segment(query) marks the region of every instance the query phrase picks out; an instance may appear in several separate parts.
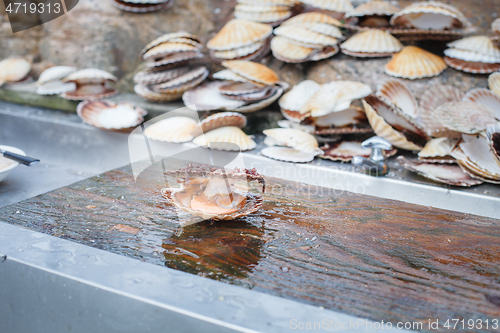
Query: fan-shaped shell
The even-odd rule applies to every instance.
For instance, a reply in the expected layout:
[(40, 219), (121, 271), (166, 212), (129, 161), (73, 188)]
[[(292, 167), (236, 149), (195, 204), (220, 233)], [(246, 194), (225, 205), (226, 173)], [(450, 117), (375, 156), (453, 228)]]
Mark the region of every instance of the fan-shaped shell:
[(466, 17), (455, 7), (438, 1), (419, 1), (421, 2), (416, 2), (404, 8), (404, 9), (392, 16), (390, 23), (394, 26), (399, 26), (407, 28), (428, 29), (444, 30), (445, 29), (458, 29), (469, 26), (470, 24)]
[(16, 82), (21, 80), (27, 76), (31, 70), (31, 63), (26, 60), (22, 58), (11, 58), (0, 61), (0, 86), (7, 82)]
[(225, 80), (237, 82), (248, 82), (252, 81), (244, 77), (237, 74), (230, 70), (226, 69), (215, 73), (212, 75), (214, 79), (223, 80)]
[(184, 52), (177, 52), (170, 54), (151, 62), (147, 62), (146, 64), (148, 68), (158, 71), (172, 68), (176, 66), (180, 66), (188, 63), (188, 61), (203, 58), (204, 56), (202, 52), (196, 51), (186, 51)]
[(402, 114), (411, 119), (416, 119), (418, 116), (418, 105), (416, 100), (414, 96), (404, 83), (399, 82), (401, 81), (394, 80), (387, 81), (379, 87), (377, 92), (377, 96), (395, 107), (402, 112)]
[(448, 57), (469, 62), (479, 62), (489, 64), (500, 63), (500, 57), (488, 55), (474, 51), (465, 50), (453, 48), (449, 48), (444, 51), (444, 54)]
[(494, 117), (498, 120), (500, 120), (500, 97), (489, 90), (484, 88), (475, 88), (468, 91), (465, 95), (462, 100), (467, 101), (473, 102), (484, 105), (494, 111)]
[(466, 157), (466, 160), (460, 155), (455, 154), (455, 150), (451, 153), (468, 169), (473, 173), (483, 177), (485, 181), (492, 181), (496, 183), (500, 182), (500, 165), (496, 157), (491, 150), (486, 137), (482, 135), (466, 135), (462, 135), (462, 140), (459, 144), (460, 149)]
[(301, 82), (280, 98), (279, 103), (282, 113), (284, 117), (292, 121), (299, 122), (307, 117), (307, 114), (299, 113), (302, 108), (315, 93), (319, 90), (321, 86), (314, 81), (310, 80), (306, 80)]
[(322, 86), (308, 101), (299, 111), (303, 114), (309, 114), (313, 117), (323, 116), (330, 113), (345, 110), (349, 108), (351, 103), (353, 100), (363, 98), (371, 93), (371, 88), (367, 85), (360, 82), (352, 81), (333, 81)]
[[(500, 63), (495, 63), (475, 62), (454, 58), (446, 56), (444, 60), (447, 65), (451, 67), (468, 73), (481, 74), (488, 74), (500, 70)], [(461, 51), (462, 53), (467, 51)]]
[[(480, 35), (476, 36), (466, 37), (462, 39), (458, 40), (452, 42), (447, 44), (448, 47), (460, 50), (469, 51), (473, 51), (483, 55), (492, 57), (500, 60), (500, 49), (496, 46), (494, 44), (488, 36)], [(467, 58), (462, 60), (468, 60)]]
[(135, 83), (148, 84), (156, 84), (166, 82), (170, 80), (174, 79), (188, 72), (190, 67), (179, 67), (177, 68), (169, 69), (161, 71), (155, 71), (150, 69), (144, 70), (139, 72), (134, 75), (133, 79)]
[(76, 83), (83, 82), (102, 82), (107, 80), (115, 82), (119, 80), (115, 76), (105, 71), (98, 69), (92, 68), (88, 68), (74, 72), (63, 79), (63, 82), (78, 82)]
[(302, 25), (305, 23), (318, 23), (332, 25), (339, 27), (341, 27), (342, 23), (334, 18), (326, 14), (319, 12), (310, 12), (306, 13), (303, 13), (289, 19), (282, 24), (282, 26), (297, 25)]
[(143, 133), (150, 139), (160, 141), (177, 143), (188, 142), (193, 139), (192, 132), (195, 127), (196, 127), (197, 123), (194, 119), (187, 117), (183, 117), (180, 116), (176, 117), (172, 117), (164, 119), (148, 127)]
[(266, 42), (265, 41), (263, 42), (259, 42), (242, 47), (231, 50), (223, 51), (214, 51), (213, 54), (217, 58), (226, 60), (230, 60), (242, 57), (247, 56), (256, 52), (262, 48), (263, 47), (264, 47)]
[(500, 18), (497, 18), (492, 22), (491, 29), (494, 34), (500, 34)]
[(494, 112), (490, 108), (478, 103), (468, 102), (451, 102), (442, 105), (435, 110), (433, 114), (437, 121), (447, 128), (459, 132), (469, 134), (474, 134), (486, 130), (487, 126), (495, 123)]
[(461, 167), (454, 165), (449, 165), (435, 164), (415, 161), (411, 161), (400, 155), (397, 160), (403, 167), (424, 177), (438, 182), (456, 186), (468, 187), (481, 184), (482, 181), (471, 177), (462, 171)]
[(390, 62), (385, 65), (385, 73), (392, 76), (410, 79), (417, 79), (436, 76), (446, 69), (446, 64), (442, 58), (418, 47), (414, 46), (405, 46), (400, 53), (395, 54)]
[(336, 12), (343, 13), (347, 12), (353, 9), (354, 8), (350, 0), (301, 0), (299, 1), (303, 3), (317, 8)]
[(422, 150), (423, 145), (411, 141), (401, 132), (392, 127), (375, 109), (385, 108), (390, 111), (390, 107), (372, 95), (370, 97), (362, 100), (366, 115), (371, 126), (375, 133), (386, 140), (394, 146), (402, 149), (411, 150)]
[(192, 132), (193, 136), (197, 137), (203, 134), (211, 131), (218, 128), (229, 126), (233, 126), (241, 128), (245, 127), (247, 123), (247, 118), (243, 115), (239, 113), (233, 112), (221, 112), (210, 116), (204, 119), (198, 123)]
[(65, 79), (64, 78), (68, 75), (77, 71), (77, 67), (63, 66), (56, 66), (49, 68), (42, 72), (37, 81), (38, 85), (42, 85), (52, 81)]
[[(363, 124), (367, 124), (367, 119), (365, 113), (363, 109), (359, 107), (351, 105), (349, 109), (342, 111), (331, 113), (327, 115), (319, 117), (314, 117), (310, 119), (316, 126), (320, 128), (331, 127), (338, 129), (345, 126), (354, 125), (358, 126)], [(363, 127), (358, 127), (359, 129)]]
[(240, 107), (234, 109), (234, 111), (245, 113), (253, 112), (264, 109), (276, 101), (283, 93), (289, 87), (287, 83), (283, 82), (279, 82), (275, 87), (273, 87), (271, 96), (262, 100), (252, 103), (244, 105)]
[(272, 146), (276, 145), (289, 147), (302, 152), (309, 153), (313, 153), (320, 154), (322, 151), (318, 148), (319, 146), (317, 141), (312, 135), (307, 133), (300, 130), (287, 128), (277, 128), (273, 129), (269, 129), (262, 131), (267, 137), (265, 141), (266, 144)]
[(38, 86), (36, 92), (40, 95), (53, 95), (60, 94), (73, 91), (76, 90), (77, 86), (74, 82), (66, 83), (61, 82), (63, 81), (57, 80), (53, 80), (42, 85)]
[(265, 39), (271, 35), (273, 29), (271, 25), (264, 24), (240, 19), (233, 19), (226, 24), (207, 44), (208, 48), (213, 50), (220, 51), (230, 50), (256, 43)]
[(292, 15), (292, 11), (287, 7), (280, 6), (276, 6), (278, 10), (261, 11), (253, 10), (248, 10), (253, 8), (257, 9), (261, 9), (262, 7), (253, 6), (245, 5), (237, 5), (235, 9), (234, 14), (237, 19), (241, 19), (271, 24), (285, 20)]
[(375, 16), (391, 16), (395, 14), (400, 11), (399, 7), (394, 6), (387, 2), (382, 0), (373, 0), (366, 3), (361, 4), (352, 10), (346, 13), (345, 16), (346, 18), (351, 17)]
[(236, 146), (242, 151), (251, 150), (256, 147), (256, 143), (238, 127), (232, 126), (228, 126), (224, 127), (218, 128), (203, 134), (195, 138), (193, 141), (196, 145), (204, 147), (205, 146), (210, 146), (210, 148), (220, 150), (235, 150)]
[(198, 111), (225, 110), (233, 110), (246, 104), (244, 101), (234, 100), (225, 97), (220, 93), (219, 88), (228, 83), (223, 81), (216, 81), (214, 82), (207, 82), (195, 88), (185, 92), (182, 96), (183, 101), (186, 106), (193, 108)]
[(173, 93), (182, 92), (186, 91), (198, 85), (208, 76), (209, 72), (207, 68), (203, 66), (199, 66), (189, 70), (189, 71), (173, 79), (163, 83), (157, 84), (153, 86), (153, 90), (159, 92)]
[(158, 103), (173, 101), (178, 99), (182, 97), (182, 91), (174, 93), (169, 93), (157, 92), (151, 90), (149, 86), (141, 84), (137, 84), (133, 87), (136, 94), (150, 101), (155, 102), (160, 102)]
[(173, 40), (181, 38), (186, 39), (190, 39), (198, 43), (202, 43), (201, 42), (198, 37), (192, 34), (182, 31), (177, 32), (165, 34), (157, 38), (144, 47), (145, 48), (141, 51), (141, 55), (142, 55), (152, 48), (161, 44), (161, 43), (165, 43), (170, 41)]
[(389, 32), (375, 29), (370, 29), (358, 33), (349, 39), (341, 45), (341, 48), (345, 54), (362, 57), (388, 56), (401, 50), (403, 46), (399, 40), (392, 36)]
[(453, 163), (456, 161), (451, 156), (451, 152), (457, 142), (457, 139), (451, 139), (443, 137), (430, 140), (418, 154), (419, 160), (424, 161), (430, 163)]
[(449, 130), (436, 120), (433, 115), (434, 111), (440, 106), (449, 102), (457, 102), (462, 100), (464, 93), (457, 88), (450, 85), (434, 85), (433, 87), (425, 91), (420, 99), (418, 120), (429, 136), (436, 137), (446, 137), (459, 138), (462, 134), (459, 132)]
[(279, 82), (279, 77), (274, 71), (267, 67), (261, 64), (249, 61), (239, 60), (234, 60), (230, 61), (225, 61), (221, 64), (225, 67), (229, 69), (233, 72), (249, 80), (259, 83), (267, 85), (271, 85), (275, 84)]
[(493, 91), (497, 96), (500, 96), (500, 72), (496, 72), (489, 75), (488, 80), (488, 85), (489, 89)]
[(288, 39), (284, 37), (276, 36), (271, 41), (271, 49), (275, 58), (282, 61), (292, 63), (304, 62), (308, 60), (315, 51), (316, 53), (316, 49), (310, 48), (305, 47), (291, 43)]
[(313, 161), (317, 153), (309, 153), (296, 150), (292, 148), (286, 147), (280, 147), (274, 146), (272, 147), (267, 147), (261, 150), (261, 154), (266, 157), (277, 160), (282, 161), (296, 163), (305, 163)]
[(318, 45), (325, 46), (331, 45), (335, 45), (339, 42), (336, 38), (328, 36), (309, 30), (304, 27), (296, 25), (288, 25), (284, 26), (280, 26), (274, 30), (275, 35), (284, 37), (290, 40), (296, 41), (301, 43)]
[(144, 121), (144, 116), (147, 115), (147, 111), (128, 102), (115, 103), (108, 100), (94, 100), (92, 101), (85, 101), (80, 103), (77, 108), (77, 114), (85, 123), (101, 129), (110, 130), (120, 130), (135, 127)]
[(156, 59), (162, 58), (168, 55), (179, 52), (192, 52), (199, 51), (200, 47), (188, 44), (182, 43), (175, 43), (167, 42), (154, 47), (147, 51), (143, 56), (143, 60)]

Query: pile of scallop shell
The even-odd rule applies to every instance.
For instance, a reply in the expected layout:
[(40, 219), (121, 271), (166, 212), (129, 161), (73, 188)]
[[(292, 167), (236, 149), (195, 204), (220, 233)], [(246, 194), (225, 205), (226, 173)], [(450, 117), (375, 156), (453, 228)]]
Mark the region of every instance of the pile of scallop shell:
[(179, 209), (192, 215), (203, 219), (222, 220), (231, 220), (251, 214), (259, 210), (263, 203), (263, 196), (259, 193), (254, 193), (250, 191), (251, 182), (259, 182), (262, 186), (262, 192), (265, 192), (265, 181), (263, 177), (257, 173), (255, 169), (251, 170), (245, 169), (237, 169), (227, 172), (222, 168), (216, 168), (205, 165), (194, 166), (190, 165), (183, 169), (173, 171), (166, 171), (165, 176), (174, 178), (180, 185), (180, 187), (174, 188), (165, 188), (161, 190), (162, 196)]
[(400, 39), (411, 40), (452, 40), (457, 39), (463, 36), (471, 30), (471, 25), (464, 15), (458, 9), (451, 5), (436, 1), (422, 1), (413, 3), (409, 5), (401, 10), (385, 1), (381, 0), (374, 0), (368, 3), (363, 4), (352, 10), (346, 13), (346, 23), (344, 27), (355, 30), (362, 30), (374, 28), (387, 30)]
[(23, 58), (11, 58), (0, 61), (0, 88), (4, 83), (10, 84), (23, 82), (29, 80), (29, 74), (31, 71), (31, 63)]
[(134, 90), (140, 96), (150, 101), (157, 102), (166, 102), (176, 100), (180, 98), (184, 92), (197, 86), (206, 79), (209, 73), (208, 69), (204, 66), (196, 65), (190, 66), (189, 63), (198, 59), (203, 58), (202, 50), (203, 46), (198, 37), (186, 32), (178, 32), (162, 35), (150, 43), (142, 50), (141, 54), (142, 60), (146, 61), (146, 69), (139, 72), (133, 77), (136, 84)]
[(260, 59), (269, 53), (270, 48), (269, 43), (273, 29), (271, 25), (240, 19), (232, 19), (212, 38), (208, 41), (207, 46), (211, 57), (217, 64), (229, 60), (242, 60), (255, 61)]
[(277, 26), (282, 22), (292, 16), (296, 2), (295, 0), (275, 0), (263, 1), (241, 0), (237, 0), (237, 4), (234, 11), (234, 15), (237, 19), (241, 19), (263, 23), (269, 24), (273, 26)]
[(500, 70), (500, 48), (498, 48), (488, 36), (471, 36), (446, 44), (449, 48), (444, 51), (445, 56), (444, 60), (450, 67), (470, 73), (481, 74), (488, 74)]
[(339, 21), (325, 14), (316, 12), (311, 12), (298, 15), (286, 21), (279, 27), (274, 30), (275, 37), (271, 40), (271, 49), (274, 57), (282, 61), (290, 63), (299, 63), (309, 61), (316, 61), (328, 58), (338, 53), (339, 49), (338, 45), (339, 39), (343, 39), (343, 35), (338, 27), (342, 25)]
[(223, 151), (245, 151), (254, 149), (256, 145), (255, 141), (249, 136), (244, 133), (242, 129), (246, 126), (247, 121), (244, 115), (234, 112), (225, 112), (212, 115), (198, 122), (188, 117), (179, 116), (167, 118), (157, 122), (146, 129), (144, 133), (149, 139), (158, 141), (174, 143), (184, 143), (192, 141), (195, 145)]
[(163, 10), (170, 8), (173, 4), (175, 0), (110, 0), (112, 5), (122, 10), (130, 12), (139, 13), (144, 13), (156, 11)]
[(185, 92), (183, 96), (183, 101), (185, 105), (198, 111), (212, 111), (216, 110), (229, 111), (234, 111), (246, 113), (260, 110), (270, 105), (278, 99), (288, 87), (288, 83), (280, 82), (278, 75), (273, 71), (267, 67), (261, 64), (249, 61), (240, 60), (224, 61), (222, 64), (226, 69), (213, 74), (213, 78), (219, 81), (207, 82), (192, 90)]
[(322, 12), (336, 18), (342, 18), (345, 13), (353, 9), (353, 4), (352, 6), (351, 0), (298, 0), (303, 6), (303, 10), (307, 12), (318, 12), (316, 11)]

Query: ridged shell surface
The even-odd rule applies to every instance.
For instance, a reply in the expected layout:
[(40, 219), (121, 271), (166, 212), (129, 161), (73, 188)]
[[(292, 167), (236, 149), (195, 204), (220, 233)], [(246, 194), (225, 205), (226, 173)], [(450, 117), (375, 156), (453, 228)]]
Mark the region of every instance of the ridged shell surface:
[(244, 151), (253, 149), (256, 147), (256, 143), (238, 127), (232, 126), (227, 126), (225, 127), (218, 128), (197, 137), (193, 141), (196, 145), (201, 146), (205, 146), (209, 145), (211, 148), (219, 150), (231, 150), (229, 151), (239, 150)]
[(230, 50), (252, 44), (256, 43), (265, 39), (270, 36), (273, 30), (272, 26), (265, 24), (239, 19), (233, 19), (226, 24), (207, 44), (208, 48), (213, 50), (220, 51)]
[(385, 73), (389, 75), (413, 80), (414, 79), (437, 76), (447, 68), (446, 64), (442, 58), (418, 47), (414, 46), (405, 46), (400, 53), (395, 54), (390, 62), (385, 65)]
[(143, 133), (150, 139), (161, 141), (177, 143), (187, 142), (191, 141), (193, 137), (191, 133), (195, 127), (197, 123), (194, 119), (187, 117), (169, 117), (171, 118), (164, 119), (148, 127)]
[(374, 29), (370, 29), (358, 33), (341, 44), (341, 49), (343, 49), (354, 52), (379, 53), (393, 53), (401, 51), (403, 47), (402, 43), (396, 38), (386, 31)]

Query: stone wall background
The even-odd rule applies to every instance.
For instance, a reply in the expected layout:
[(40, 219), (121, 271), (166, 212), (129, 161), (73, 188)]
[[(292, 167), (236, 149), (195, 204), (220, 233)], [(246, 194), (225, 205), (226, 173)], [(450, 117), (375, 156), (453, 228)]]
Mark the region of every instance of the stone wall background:
[[(31, 57), (35, 64), (35, 71), (40, 71), (49, 64), (100, 68), (111, 72), (121, 78), (120, 87), (121, 91), (132, 91), (131, 77), (140, 67), (139, 51), (148, 43), (155, 38), (165, 33), (183, 30), (199, 35), (206, 43), (231, 17), (236, 0), (175, 0), (175, 4), (168, 10), (146, 14), (135, 14), (122, 11), (112, 6), (108, 0), (80, 0), (79, 4), (67, 14), (44, 25), (25, 31), (13, 34), (9, 25), (3, 2), (0, 0), (0, 59), (15, 55)], [(294, 85), (307, 78), (322, 82), (340, 79), (349, 79), (363, 81), (375, 88), (377, 84), (388, 78), (383, 72), (383, 67), (389, 58), (374, 60), (360, 60), (337, 54), (334, 58), (314, 63), (300, 64), (286, 64), (269, 56), (262, 60), (263, 63), (278, 71), (282, 79)], [(446, 0), (445, 1), (458, 7), (478, 28), (478, 33), (487, 33), (491, 23), (500, 11), (500, 0)], [(486, 76), (465, 74), (448, 68), (440, 77), (427, 80), (406, 81), (418, 96), (431, 84), (444, 82), (451, 83), (465, 91), (474, 86), (486, 86)], [(443, 43), (427, 43), (418, 45), (439, 54), (444, 48)], [(218, 69), (207, 56), (202, 61), (213, 70)], [(414, 1), (393, 1), (403, 7)], [(357, 4), (365, 0), (352, 1)]]

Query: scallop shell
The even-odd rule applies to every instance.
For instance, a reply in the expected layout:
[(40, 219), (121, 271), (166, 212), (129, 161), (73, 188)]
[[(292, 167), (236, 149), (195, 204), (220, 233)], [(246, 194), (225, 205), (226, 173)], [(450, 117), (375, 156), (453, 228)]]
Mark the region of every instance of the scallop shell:
[(429, 29), (441, 30), (450, 29), (458, 29), (470, 26), (470, 23), (464, 15), (456, 7), (437, 1), (419, 1), (421, 2), (416, 2), (406, 7), (401, 11), (392, 16), (390, 23), (393, 26), (400, 26), (406, 28)]
[(262, 149), (260, 153), (264, 156), (273, 159), (281, 161), (296, 163), (307, 163), (313, 161), (317, 153), (309, 153), (296, 150), (292, 148), (286, 147), (267, 147)]
[(435, 110), (433, 114), (436, 120), (448, 129), (459, 132), (469, 134), (474, 134), (485, 130), (489, 124), (495, 124), (494, 112), (489, 108), (481, 104), (470, 102), (451, 102), (442, 105)]
[(270, 49), (270, 44), (269, 39), (264, 40), (261, 48), (258, 49), (254, 52), (244, 56), (238, 57), (231, 59), (218, 58), (217, 55), (222, 53), (223, 55), (229, 57), (230, 53), (234, 54), (246, 48), (244, 47), (237, 49), (226, 51), (219, 51), (209, 50), (209, 53), (212, 59), (215, 63), (220, 64), (224, 61), (229, 60), (237, 60), (254, 61), (258, 61), (269, 53)]
[(184, 52), (177, 52), (163, 57), (152, 62), (148, 62), (147, 65), (148, 68), (155, 71), (160, 71), (168, 69), (186, 64), (191, 60), (199, 59), (204, 57), (204, 54), (198, 51), (188, 51)]
[(212, 39), (208, 41), (207, 46), (210, 49), (218, 51), (222, 51), (231, 50), (256, 43), (265, 39), (271, 35), (272, 31), (272, 26), (265, 24), (239, 19), (233, 19), (226, 24)]
[(339, 42), (336, 38), (327, 36), (307, 29), (303, 27), (295, 25), (288, 25), (284, 26), (280, 26), (273, 31), (276, 36), (281, 36), (293, 41), (308, 44), (320, 45), (322, 46), (335, 45)]
[(271, 41), (271, 49), (274, 57), (282, 61), (290, 63), (296, 63), (303, 62), (307, 61), (316, 50), (317, 49), (309, 48), (305, 47), (291, 43), (288, 39), (284, 37), (276, 36)]
[[(67, 91), (61, 94), (61, 98), (62, 97), (69, 100), (73, 100), (77, 101), (91, 99), (102, 99), (110, 97), (118, 94), (118, 89), (109, 86), (105, 83), (99, 82), (98, 83), (76, 84), (76, 89)], [(72, 81), (68, 83), (73, 83)]]
[(447, 56), (443, 59), (447, 65), (451, 67), (468, 73), (481, 74), (488, 74), (500, 70), (500, 63), (493, 63), (474, 62), (453, 58)]
[[(245, 11), (238, 8), (241, 5), (237, 5), (234, 12), (234, 16), (238, 19), (242, 19), (246, 20), (259, 22), (274, 25), (277, 23), (287, 19), (292, 15), (292, 11), (286, 7), (288, 9), (284, 9), (276, 11)], [(246, 7), (251, 7), (250, 5)]]
[(378, 88), (377, 96), (392, 106), (395, 106), (403, 115), (412, 119), (416, 119), (418, 116), (418, 105), (416, 100), (414, 96), (411, 92), (406, 85), (396, 80), (388, 80)]
[(221, 80), (225, 80), (237, 82), (249, 82), (251, 81), (235, 73), (230, 70), (226, 69), (215, 73), (211, 76), (215, 79)]
[(241, 94), (227, 94), (222, 91), (221, 92), (224, 96), (231, 99), (240, 100), (248, 102), (258, 102), (269, 98), (275, 95), (276, 91), (276, 88), (274, 88), (268, 87), (268, 89), (264, 89), (256, 92)]
[(242, 47), (231, 50), (223, 51), (214, 51), (213, 54), (217, 58), (226, 60), (230, 60), (242, 57), (247, 56), (256, 52), (265, 46), (266, 42), (264, 41), (260, 41), (262, 42), (259, 42)]
[(426, 131), (429, 136), (436, 137), (444, 137), (457, 138), (461, 137), (461, 133), (459, 132), (449, 130), (436, 120), (433, 115), (434, 111), (440, 106), (446, 103), (453, 102), (457, 102), (462, 100), (464, 93), (457, 88), (450, 85), (434, 85), (433, 87), (425, 91), (420, 100), (418, 121)]
[(270, 6), (274, 5), (279, 6), (287, 6), (292, 7), (296, 5), (297, 1), (295, 0), (244, 0), (236, 0), (237, 3), (242, 4), (247, 4), (254, 5), (256, 4), (264, 6)]
[(451, 157), (451, 152), (457, 142), (457, 139), (451, 139), (443, 137), (441, 138), (436, 138), (429, 141), (427, 143), (422, 150), (418, 153), (418, 157), (420, 161), (431, 163), (455, 163), (455, 159)]
[(77, 84), (98, 83), (102, 82), (107, 81), (117, 82), (118, 80), (115, 76), (105, 71), (98, 69), (92, 68), (88, 68), (74, 72), (66, 77), (61, 81), (66, 82), (76, 82)]
[[(356, 156), (361, 156), (366, 158), (370, 157), (372, 150), (371, 148), (363, 148), (360, 141), (339, 141), (338, 142), (326, 144), (325, 146), (321, 148), (324, 152), (318, 157), (335, 161), (350, 162)], [(386, 157), (394, 156), (398, 151), (394, 148), (386, 152)]]
[(426, 163), (417, 161), (411, 161), (400, 155), (397, 159), (400, 165), (409, 170), (434, 181), (451, 185), (458, 186), (468, 187), (481, 184), (482, 181), (471, 177), (462, 171), (461, 167), (454, 165), (447, 165)]
[(116, 103), (108, 100), (96, 100), (92, 101), (85, 101), (80, 103), (77, 108), (77, 114), (85, 123), (98, 128), (106, 130), (121, 130), (136, 127), (144, 121), (144, 116), (147, 115), (147, 111), (132, 104), (127, 102)]
[(156, 84), (166, 82), (170, 80), (174, 79), (188, 72), (190, 67), (178, 67), (180, 68), (175, 68), (162, 71), (155, 71), (150, 69), (144, 70), (139, 72), (134, 75), (133, 79), (135, 83), (146, 84)]
[(267, 86), (261, 87), (249, 82), (231, 82), (219, 87), (219, 91), (224, 95), (232, 95), (236, 96), (250, 94), (259, 93), (264, 92), (265, 93), (271, 90), (271, 86)]
[(166, 93), (162, 93), (156, 92), (150, 89), (150, 86), (145, 85), (141, 84), (137, 84), (133, 87), (136, 94), (147, 100), (154, 102), (160, 102), (158, 103), (173, 101), (181, 98), (183, 93), (180, 90), (179, 92), (170, 94)]
[(392, 59), (385, 67), (385, 73), (392, 76), (410, 79), (420, 79), (420, 78), (437, 76), (447, 68), (446, 64), (442, 58), (418, 47), (414, 46), (405, 46), (402, 51), (394, 55)]
[(488, 85), (489, 89), (493, 91), (496, 95), (500, 96), (500, 72), (496, 72), (489, 75), (488, 80)]
[(307, 114), (299, 113), (302, 108), (315, 93), (319, 90), (321, 86), (314, 81), (310, 80), (306, 80), (301, 82), (280, 98), (279, 103), (283, 116), (288, 119), (295, 122), (299, 122), (307, 117)]
[[(250, 181), (257, 181), (263, 184), (263, 193), (265, 189), (265, 181), (263, 177), (258, 174), (253, 170), (243, 170), (235, 169), (234, 171), (228, 172), (222, 169), (215, 169), (210, 166), (202, 166), (197, 168), (190, 166), (184, 169), (173, 171), (166, 171), (164, 175), (175, 177), (177, 181), (181, 183), (181, 186), (177, 188), (165, 188), (161, 190), (162, 195), (169, 203), (190, 214), (204, 219), (221, 220), (231, 220), (248, 215), (258, 210), (263, 205), (263, 200), (262, 195), (253, 193), (248, 191)], [(242, 181), (246, 184), (241, 185)]]
[(185, 92), (182, 96), (183, 101), (186, 106), (193, 108), (198, 111), (227, 110), (233, 110), (246, 104), (244, 101), (232, 100), (225, 97), (220, 93), (219, 88), (228, 83), (221, 81), (217, 81), (215, 82), (207, 82), (195, 88)]
[(26, 60), (22, 58), (11, 58), (0, 61), (0, 87), (6, 82), (15, 82), (20, 81), (28, 75), (31, 70), (31, 63)]
[(367, 85), (360, 82), (352, 81), (333, 81), (322, 86), (308, 101), (301, 109), (300, 113), (305, 114), (309, 114), (313, 117), (317, 117), (326, 115), (330, 113), (345, 110), (349, 108), (352, 101), (358, 99), (365, 97), (371, 93), (371, 88)]
[[(450, 48), (466, 51), (473, 51), (483, 55), (492, 57), (500, 60), (500, 49), (496, 46), (494, 44), (488, 36), (480, 35), (478, 36), (474, 36), (468, 37), (448, 43), (447, 46)], [(457, 58), (464, 60), (468, 60), (470, 59)], [(469, 61), (475, 61), (474, 59)], [(499, 62), (497, 61), (491, 61), (494, 62)]]
[(267, 145), (272, 146), (276, 145), (289, 147), (302, 152), (309, 153), (313, 153), (320, 154), (322, 151), (318, 148), (319, 146), (317, 141), (312, 135), (297, 129), (281, 128), (277, 128), (273, 129), (267, 129), (262, 132), (267, 136), (265, 142)]
[(276, 101), (282, 95), (284, 91), (288, 89), (288, 84), (284, 82), (279, 82), (276, 87), (273, 88), (273, 92), (271, 96), (267, 98), (257, 102), (244, 105), (233, 110), (238, 112), (245, 113), (253, 112), (264, 109)]
[(488, 64), (494, 64), (500, 62), (500, 57), (488, 55), (474, 51), (451, 48), (444, 50), (444, 54), (448, 57), (469, 62), (478, 62)]
[[(465, 161), (462, 156), (457, 155), (453, 156), (460, 160), (470, 171), (487, 179), (492, 180), (496, 183), (500, 182), (500, 165), (496, 157), (491, 150), (490, 146), (486, 137), (482, 135), (464, 135), (462, 137), (462, 142), (459, 143), (459, 148), (467, 158)], [(455, 151), (451, 153), (454, 155)]]
[(489, 126), (487, 129), (487, 135), (488, 141), (492, 151), (497, 158), (497, 162), (500, 163), (500, 124), (495, 124), (497, 125)]
[(495, 34), (500, 34), (500, 18), (496, 18), (492, 23), (491, 27), (491, 31)]
[(315, 131), (315, 127), (314, 125), (310, 125), (298, 123), (294, 121), (286, 120), (279, 120), (277, 123), (280, 128), (288, 128), (297, 129), (311, 134)]
[(63, 83), (62, 81), (58, 80), (53, 80), (42, 85), (38, 86), (36, 92), (40, 95), (53, 95), (60, 94), (73, 91), (77, 89), (77, 85), (73, 82), (67, 83)]
[(399, 7), (394, 6), (387, 2), (382, 0), (373, 0), (366, 3), (361, 4), (352, 10), (346, 13), (345, 16), (346, 18), (353, 17), (376, 16), (391, 16), (395, 14), (400, 11)]
[(305, 4), (317, 8), (332, 11), (340, 13), (345, 13), (352, 10), (354, 8), (350, 0), (301, 0), (299, 1)]
[(194, 35), (187, 32), (181, 31), (178, 32), (165, 34), (157, 38), (144, 47), (142, 51), (141, 50), (141, 55), (142, 55), (152, 48), (161, 44), (164, 43), (181, 38), (184, 39), (189, 39), (194, 41), (198, 43), (202, 43), (201, 42), (198, 37)]
[(282, 26), (301, 25), (309, 23), (315, 23), (326, 24), (341, 27), (344, 25), (341, 22), (330, 16), (326, 14), (319, 12), (310, 12), (301, 14), (289, 19), (282, 24)]
[(194, 144), (204, 147), (209, 145), (211, 149), (235, 151), (236, 150), (245, 151), (254, 149), (256, 147), (256, 143), (238, 127), (234, 126), (227, 126), (212, 130), (197, 137), (193, 141)]
[(328, 46), (324, 48), (316, 53), (314, 53), (310, 59), (312, 61), (317, 61), (329, 58), (333, 56), (338, 53), (340, 49), (337, 44), (333, 46)]
[(379, 57), (388, 56), (400, 51), (403, 47), (402, 43), (386, 31), (373, 29), (369, 29), (358, 33), (349, 39), (341, 45), (342, 52), (346, 54), (361, 57)]
[(193, 135), (191, 134), (195, 127), (196, 127), (197, 123), (194, 119), (187, 117), (178, 116), (176, 117), (172, 117), (161, 120), (150, 126), (145, 129), (144, 134), (150, 139), (158, 141), (177, 143), (189, 142), (189, 141), (193, 140)]
[(166, 42), (154, 47), (149, 50), (142, 56), (143, 60), (157, 59), (165, 57), (165, 56), (180, 52), (195, 52), (200, 50), (200, 47), (188, 44), (182, 43), (176, 43)]
[(342, 111), (331, 113), (327, 115), (319, 117), (312, 118), (311, 120), (318, 128), (331, 127), (340, 128), (351, 125), (356, 125), (367, 124), (367, 119), (365, 113), (363, 109), (359, 107), (350, 105), (352, 106), (349, 109)]
[(164, 92), (173, 94), (181, 91), (183, 92), (194, 87), (198, 85), (208, 76), (209, 72), (207, 68), (203, 66), (199, 66), (190, 70), (186, 73), (179, 76), (169, 81), (163, 83), (157, 84), (152, 86), (152, 89), (157, 92)]
[(468, 91), (465, 95), (462, 100), (467, 101), (473, 102), (484, 105), (494, 111), (494, 117), (498, 120), (500, 120), (500, 97), (489, 90), (484, 88), (476, 88)]
[(77, 71), (77, 67), (63, 66), (56, 66), (49, 68), (42, 72), (37, 82), (38, 85), (43, 85), (49, 82), (63, 79), (69, 75)]
[(337, 27), (338, 26), (321, 23), (314, 23), (310, 22), (312, 23), (304, 23), (299, 26), (301, 27), (311, 31), (337, 39), (344, 39), (341, 30)]
[(239, 60), (233, 60), (231, 61), (226, 61), (222, 63), (223, 66), (229, 69), (233, 72), (249, 80), (259, 83), (267, 85), (271, 85), (275, 84), (279, 82), (279, 78), (277, 74), (272, 70), (265, 66), (261, 64), (249, 61)]
[(137, 13), (146, 13), (156, 11), (165, 10), (169, 8), (174, 4), (174, 0), (164, 0), (160, 2), (140, 3), (130, 1), (120, 0), (111, 0), (111, 4), (120, 10)]
[(212, 115), (204, 119), (198, 123), (192, 132), (192, 135), (196, 137), (213, 130), (219, 128), (229, 126), (233, 126), (241, 128), (245, 127), (247, 123), (247, 118), (243, 115), (239, 113), (233, 112), (221, 112)]
[[(402, 149), (411, 150), (420, 150), (424, 147), (419, 143), (411, 141), (401, 132), (388, 123), (378, 112), (383, 111), (384, 115), (392, 111), (389, 106), (379, 99), (372, 95), (368, 96), (370, 97), (362, 100), (366, 115), (371, 126), (375, 133), (386, 140), (394, 146)], [(404, 132), (408, 134), (409, 130)]]

